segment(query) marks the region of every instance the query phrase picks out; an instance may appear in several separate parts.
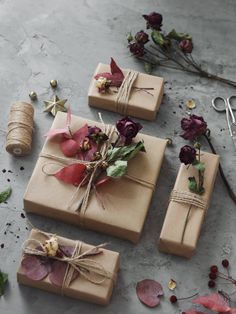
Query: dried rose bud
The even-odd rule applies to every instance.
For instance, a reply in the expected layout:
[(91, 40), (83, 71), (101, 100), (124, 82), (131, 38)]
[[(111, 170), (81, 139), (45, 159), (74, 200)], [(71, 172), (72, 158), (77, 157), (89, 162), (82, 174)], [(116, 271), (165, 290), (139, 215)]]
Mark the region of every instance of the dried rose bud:
[(193, 44), (191, 40), (185, 39), (183, 40), (181, 40), (179, 44), (179, 48), (185, 53), (191, 53), (193, 49)]
[(151, 28), (152, 29), (157, 30), (161, 30), (162, 22), (163, 18), (162, 15), (156, 12), (151, 12), (150, 14), (146, 15), (142, 15), (145, 20), (146, 20), (147, 24), (147, 29)]
[(104, 132), (103, 133), (101, 129), (95, 126), (93, 127), (89, 127), (89, 133), (88, 137), (97, 143), (100, 143), (105, 141), (109, 138), (108, 137)]
[(144, 56), (145, 52), (144, 49), (144, 45), (140, 44), (136, 42), (132, 42), (134, 43), (129, 44), (129, 49), (132, 54), (137, 57), (141, 57)]
[(111, 81), (104, 77), (99, 77), (97, 81), (96, 82), (96, 86), (98, 89), (99, 93), (106, 93), (109, 88), (111, 84)]
[(182, 147), (180, 151), (179, 156), (180, 161), (186, 165), (192, 164), (196, 159), (196, 150), (192, 147), (188, 145), (186, 145)]
[(188, 118), (183, 118), (181, 121), (181, 127), (184, 131), (185, 132), (181, 135), (184, 139), (188, 140), (192, 140), (196, 139), (200, 136), (206, 133), (207, 129), (207, 124), (204, 120), (203, 117), (195, 115), (190, 115), (190, 117)]
[(48, 256), (56, 256), (58, 249), (59, 248), (58, 241), (57, 237), (53, 236), (51, 238), (45, 241), (44, 247)]
[(137, 43), (145, 45), (143, 44), (145, 44), (149, 41), (149, 37), (147, 33), (146, 33), (142, 30), (138, 32), (137, 32), (135, 36), (135, 39)]
[(132, 140), (142, 128), (142, 125), (134, 121), (127, 117), (124, 118), (119, 120), (118, 120), (116, 124), (117, 129), (119, 132), (126, 145), (131, 143), (132, 141)]
[(83, 151), (87, 151), (91, 149), (91, 145), (90, 140), (88, 137), (85, 137), (85, 138), (81, 144), (80, 145), (80, 149)]

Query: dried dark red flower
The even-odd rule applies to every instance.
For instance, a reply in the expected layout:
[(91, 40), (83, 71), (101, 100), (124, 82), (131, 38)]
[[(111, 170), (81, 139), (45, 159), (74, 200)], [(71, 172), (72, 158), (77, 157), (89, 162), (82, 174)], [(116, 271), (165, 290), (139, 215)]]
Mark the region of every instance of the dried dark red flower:
[(146, 15), (147, 14), (142, 15), (145, 20), (146, 20), (147, 24), (147, 29), (151, 28), (152, 29), (157, 30), (161, 30), (162, 22), (163, 18), (162, 15), (156, 12), (151, 12), (150, 14)]
[(203, 117), (195, 115), (190, 115), (190, 117), (188, 118), (183, 118), (181, 121), (181, 127), (184, 131), (183, 135), (182, 133), (181, 135), (184, 139), (189, 140), (193, 140), (206, 133), (207, 129), (207, 124), (204, 120)]
[(192, 164), (196, 159), (196, 150), (192, 147), (188, 145), (186, 145), (182, 147), (180, 151), (179, 156), (180, 161), (186, 165)]
[(134, 42), (129, 44), (129, 49), (132, 54), (137, 57), (141, 57), (144, 56), (145, 52), (144, 49), (144, 45), (142, 44), (136, 43), (138, 42)]
[(130, 144), (132, 141), (132, 140), (142, 128), (142, 125), (139, 123), (134, 121), (128, 117), (125, 117), (117, 121), (116, 126), (120, 134), (122, 139), (126, 145)]
[(136, 42), (142, 45), (145, 45), (149, 40), (149, 35), (145, 32), (142, 30), (138, 32), (137, 32), (135, 36), (135, 38)]
[(181, 40), (179, 44), (179, 48), (185, 53), (192, 53), (193, 48), (193, 44), (191, 40), (187, 39), (182, 39), (184, 40)]

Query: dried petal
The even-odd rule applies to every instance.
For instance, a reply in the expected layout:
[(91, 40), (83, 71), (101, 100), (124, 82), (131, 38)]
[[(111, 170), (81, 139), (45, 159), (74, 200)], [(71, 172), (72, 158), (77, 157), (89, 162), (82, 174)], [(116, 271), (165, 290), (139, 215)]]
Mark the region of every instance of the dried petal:
[(41, 280), (47, 276), (50, 271), (50, 263), (46, 261), (44, 261), (39, 258), (35, 256), (27, 256), (22, 260), (21, 265), (21, 267), (23, 272), (28, 278), (36, 281), (37, 280)]
[(60, 252), (61, 250), (62, 252), (65, 256), (70, 257), (72, 256), (75, 249), (75, 248), (71, 246), (67, 246), (59, 245)]
[(106, 72), (100, 73), (99, 73), (94, 77), (97, 81), (100, 77), (103, 77), (111, 81), (111, 86), (115, 86), (117, 87), (121, 86), (122, 83), (124, 79), (124, 75), (122, 71), (117, 65), (113, 58), (111, 58), (110, 67), (111, 69), (111, 73)]
[(164, 293), (161, 284), (154, 280), (145, 279), (137, 283), (136, 290), (137, 295), (140, 301), (149, 307), (151, 307), (152, 308), (157, 306), (160, 302), (159, 296), (162, 296)]
[(75, 156), (77, 152), (79, 147), (78, 146), (77, 142), (75, 140), (71, 139), (63, 139), (60, 144), (61, 149), (63, 153), (66, 157), (73, 157)]
[(54, 174), (54, 175), (57, 179), (62, 181), (68, 184), (72, 184), (76, 186), (80, 184), (84, 178), (85, 177), (86, 165), (77, 163), (75, 164), (74, 164), (64, 167)]
[(205, 307), (206, 308), (216, 312), (220, 312), (225, 313), (230, 311), (229, 303), (218, 293), (212, 293), (214, 294), (203, 296), (201, 296), (193, 300), (192, 302), (196, 304), (199, 304)]
[[(51, 271), (49, 275), (49, 280), (55, 285), (61, 287), (63, 283), (64, 279), (68, 264), (65, 262), (59, 261), (55, 260), (57, 261), (53, 261)], [(76, 271), (73, 272), (72, 281), (77, 278), (79, 273)]]
[(85, 125), (78, 130), (73, 134), (73, 138), (78, 144), (79, 146), (82, 143), (85, 138), (86, 137), (87, 137), (89, 133), (88, 126), (86, 123)]
[(196, 104), (194, 100), (192, 99), (191, 99), (187, 101), (186, 104), (187, 108), (190, 109), (194, 109), (196, 106)]
[(175, 289), (177, 285), (176, 281), (174, 279), (170, 279), (169, 284), (168, 282), (168, 287), (171, 291), (175, 290)]

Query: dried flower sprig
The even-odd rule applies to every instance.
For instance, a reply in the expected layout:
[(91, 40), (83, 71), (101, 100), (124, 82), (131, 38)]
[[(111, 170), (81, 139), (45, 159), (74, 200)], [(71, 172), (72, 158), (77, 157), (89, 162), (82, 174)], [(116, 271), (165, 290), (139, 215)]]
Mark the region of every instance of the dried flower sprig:
[(213, 80), (220, 81), (236, 88), (236, 82), (211, 73), (202, 68), (201, 64), (192, 57), (193, 45), (192, 36), (186, 33), (179, 33), (174, 29), (167, 33), (161, 30), (163, 18), (162, 15), (156, 12), (151, 13), (142, 17), (146, 20), (146, 25), (147, 29), (151, 29), (151, 40), (149, 40), (149, 34), (142, 30), (138, 32), (133, 36), (130, 32), (127, 37), (128, 43), (128, 47), (132, 55), (138, 59), (144, 62), (144, 67), (146, 72), (151, 73), (154, 67), (161, 66), (190, 73)]
[[(183, 118), (181, 121), (181, 127), (183, 131), (181, 135), (184, 139), (192, 141), (194, 141), (198, 147), (201, 137), (203, 137), (207, 142), (213, 154), (217, 154), (210, 137), (210, 133), (211, 133), (208, 127), (206, 122), (204, 121), (203, 117), (195, 115), (191, 115), (187, 118)], [(220, 174), (225, 185), (228, 193), (233, 202), (236, 203), (236, 196), (227, 179), (225, 175), (222, 167), (219, 163), (219, 168)], [(186, 164), (190, 164), (195, 161), (194, 160), (194, 156), (195, 158), (193, 151), (193, 147), (191, 151), (192, 153), (190, 155), (190, 149), (184, 149), (185, 155), (181, 156), (181, 161), (185, 163)], [(190, 158), (192, 158), (192, 162), (191, 160)], [(201, 165), (200, 163), (200, 167), (201, 169)], [(195, 184), (194, 181), (193, 184)]]

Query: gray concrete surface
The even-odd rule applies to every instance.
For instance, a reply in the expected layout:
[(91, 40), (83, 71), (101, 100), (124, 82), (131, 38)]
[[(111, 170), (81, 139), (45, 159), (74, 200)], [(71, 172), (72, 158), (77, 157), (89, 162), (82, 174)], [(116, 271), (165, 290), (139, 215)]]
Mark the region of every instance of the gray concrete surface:
[[(40, 99), (35, 105), (35, 119), (36, 129), (32, 154), (26, 158), (14, 158), (6, 153), (4, 148), (5, 140), (4, 131), (0, 132), (1, 145), (0, 160), (0, 182), (1, 190), (11, 184), (13, 193), (7, 204), (0, 204), (0, 241), (5, 247), (0, 249), (0, 268), (9, 274), (9, 285), (4, 296), (0, 300), (0, 314), (47, 314), (104, 313), (108, 314), (127, 313), (178, 313), (191, 305), (188, 301), (180, 303), (176, 306), (169, 305), (168, 298), (170, 294), (167, 288), (167, 283), (171, 277), (178, 281), (177, 296), (187, 296), (197, 291), (208, 292), (207, 277), (209, 265), (219, 263), (223, 257), (227, 257), (235, 266), (236, 258), (236, 208), (228, 196), (220, 177), (218, 175), (211, 205), (203, 226), (196, 256), (189, 260), (159, 253), (156, 244), (164, 218), (169, 195), (174, 183), (179, 165), (178, 150), (185, 141), (178, 136), (180, 120), (184, 116), (186, 99), (195, 98), (197, 105), (196, 114), (204, 115), (212, 132), (216, 148), (221, 155), (221, 161), (231, 185), (236, 189), (235, 173), (236, 157), (228, 132), (224, 115), (217, 114), (210, 106), (211, 98), (216, 95), (227, 96), (236, 92), (233, 88), (179, 72), (160, 70), (155, 71), (166, 78), (166, 95), (156, 121), (152, 122), (143, 122), (145, 132), (154, 136), (174, 138), (174, 146), (167, 149), (166, 156), (159, 179), (157, 188), (146, 222), (142, 238), (138, 246), (128, 242), (37, 216), (29, 215), (30, 221), (39, 228), (73, 238), (77, 238), (92, 243), (111, 242), (111, 249), (118, 250), (121, 254), (121, 269), (110, 305), (105, 308), (21, 286), (16, 283), (16, 271), (21, 252), (21, 245), (28, 235), (27, 219), (21, 218), (23, 194), (44, 141), (43, 135), (49, 128), (52, 122), (52, 117), (42, 113), (43, 101), (51, 98), (52, 92), (49, 86), (50, 79), (55, 78), (60, 82), (59, 96), (68, 98), (74, 113), (87, 118), (97, 119), (97, 111), (87, 106), (87, 91), (91, 76), (98, 62), (107, 62), (112, 55), (121, 66), (142, 70), (142, 66), (129, 56), (126, 46), (126, 33), (131, 30), (136, 31), (145, 26), (141, 14), (155, 10), (164, 14), (164, 28), (169, 30), (174, 27), (180, 31), (187, 31), (193, 35), (195, 46), (195, 56), (208, 64), (210, 70), (235, 80), (236, 62), (235, 50), (236, 46), (236, 1), (205, 0), (195, 1), (174, 0), (142, 1), (111, 1), (41, 0), (37, 1), (23, 0), (0, 0), (0, 121), (1, 129), (5, 129), (10, 106), (15, 100), (28, 100), (28, 92), (35, 89)], [(165, 295), (158, 309), (148, 309), (137, 300), (135, 289), (136, 282), (145, 278), (152, 278), (161, 282), (165, 290)], [(108, 112), (103, 112), (104, 121), (114, 122), (119, 116)], [(234, 290), (227, 285), (225, 288), (228, 292)], [(236, 277), (236, 269), (232, 266), (232, 272)]]

